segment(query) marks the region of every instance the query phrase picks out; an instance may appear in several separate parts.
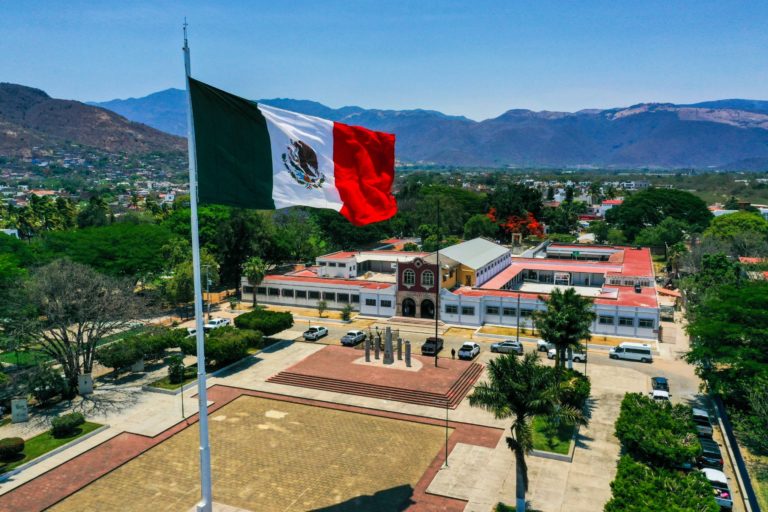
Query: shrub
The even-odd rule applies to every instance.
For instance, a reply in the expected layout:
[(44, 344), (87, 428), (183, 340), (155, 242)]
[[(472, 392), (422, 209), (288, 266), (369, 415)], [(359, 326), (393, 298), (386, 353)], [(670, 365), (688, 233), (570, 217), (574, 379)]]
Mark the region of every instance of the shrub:
[(605, 505), (604, 512), (635, 512), (658, 511), (695, 512), (718, 512), (719, 508), (714, 499), (711, 486), (702, 473), (695, 470), (687, 474), (662, 468), (652, 468), (636, 461), (628, 456), (623, 456), (619, 462), (616, 476), (611, 486), (613, 496)]
[(638, 393), (627, 393), (622, 402), (619, 417), (616, 422), (616, 435), (628, 453), (637, 460), (658, 467), (676, 468), (688, 463), (702, 451), (693, 421), (691, 409), (683, 404), (672, 405), (665, 401), (655, 401)]
[(23, 452), (25, 445), (24, 439), (17, 437), (12, 437), (10, 438), (6, 438), (0, 439), (0, 460), (14, 460), (19, 454)]
[(589, 378), (580, 372), (573, 370), (565, 370), (562, 374), (562, 382), (560, 399), (563, 405), (567, 405), (579, 410), (583, 409), (590, 395), (591, 389), (591, 384)]
[(327, 309), (327, 302), (324, 300), (320, 300), (317, 304), (318, 315), (321, 319)]
[(265, 336), (271, 336), (277, 333), (290, 328), (294, 325), (293, 315), (289, 312), (277, 312), (258, 309), (239, 316), (235, 318), (235, 326), (241, 329), (258, 330)]
[[(210, 366), (214, 361), (216, 366), (221, 366), (241, 359), (247, 355), (249, 342), (255, 345), (261, 343), (263, 339), (258, 332), (223, 327), (212, 331), (205, 336), (205, 358), (206, 366)], [(181, 348), (183, 353), (187, 355), (197, 355), (196, 339), (192, 336), (183, 340)]]
[(29, 391), (39, 404), (43, 404), (65, 391), (66, 384), (59, 370), (55, 369), (51, 364), (41, 364), (34, 369), (28, 376), (26, 384)]
[(341, 312), (341, 319), (344, 321), (349, 321), (353, 310), (352, 306), (350, 304), (346, 304), (348, 305), (345, 305)]
[(130, 337), (123, 340), (117, 341), (100, 348), (96, 351), (95, 358), (102, 366), (112, 369), (117, 374), (121, 368), (129, 366), (142, 359), (143, 355), (139, 343), (135, 337)]
[(183, 357), (179, 355), (176, 355), (171, 358), (168, 368), (169, 381), (173, 384), (181, 383), (184, 379), (185, 367), (183, 361)]
[(51, 424), (52, 426), (52, 433), (55, 438), (67, 437), (75, 434), (78, 427), (85, 423), (85, 417), (80, 413), (75, 412), (63, 415), (53, 419)]

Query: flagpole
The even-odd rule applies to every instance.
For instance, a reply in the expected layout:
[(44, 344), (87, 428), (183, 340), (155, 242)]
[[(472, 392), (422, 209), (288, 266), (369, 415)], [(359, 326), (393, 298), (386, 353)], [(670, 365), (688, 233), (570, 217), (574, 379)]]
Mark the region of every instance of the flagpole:
[(201, 269), (198, 218), (197, 179), (197, 170), (195, 137), (189, 79), (191, 75), (190, 52), (187, 40), (187, 26), (186, 18), (183, 26), (184, 38), (184, 45), (183, 50), (186, 76), (185, 80), (187, 93), (188, 154), (189, 162), (189, 185), (191, 212), (191, 227), (194, 291), (195, 322), (196, 332), (198, 396), (199, 406), (199, 437), (201, 500), (197, 505), (197, 512), (212, 512), (212, 498), (211, 459), (209, 441), (206, 378), (204, 348), (204, 331), (202, 297)]

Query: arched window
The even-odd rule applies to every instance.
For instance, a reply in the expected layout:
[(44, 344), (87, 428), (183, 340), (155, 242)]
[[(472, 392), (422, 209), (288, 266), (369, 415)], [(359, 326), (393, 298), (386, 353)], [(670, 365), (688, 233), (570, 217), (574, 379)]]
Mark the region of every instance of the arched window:
[(421, 278), (421, 284), (424, 286), (432, 286), (434, 283), (434, 275), (432, 271), (427, 270), (422, 273)]
[(411, 269), (406, 269), (403, 274), (403, 284), (408, 285), (414, 285), (415, 283), (415, 272)]

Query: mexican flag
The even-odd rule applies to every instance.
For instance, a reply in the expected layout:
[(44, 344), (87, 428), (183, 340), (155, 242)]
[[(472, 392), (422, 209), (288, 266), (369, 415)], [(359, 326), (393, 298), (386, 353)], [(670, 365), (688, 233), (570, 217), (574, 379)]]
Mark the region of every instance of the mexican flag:
[(277, 209), (292, 206), (307, 206), (337, 210), (355, 225), (363, 225), (388, 219), (397, 212), (396, 202), (391, 192), (394, 175), (394, 135), (287, 111), (241, 98), (189, 77), (194, 128), (198, 178), (198, 198), (201, 203), (218, 204), (256, 209)]

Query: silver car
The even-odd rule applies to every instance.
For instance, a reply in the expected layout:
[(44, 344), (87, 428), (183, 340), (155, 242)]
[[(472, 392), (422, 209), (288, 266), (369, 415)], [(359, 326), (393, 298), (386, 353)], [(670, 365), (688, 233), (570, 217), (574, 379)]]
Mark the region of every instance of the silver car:
[(507, 340), (505, 341), (491, 344), (491, 352), (506, 353), (515, 353), (519, 355), (522, 355), (524, 351), (522, 344), (520, 342), (511, 340)]

